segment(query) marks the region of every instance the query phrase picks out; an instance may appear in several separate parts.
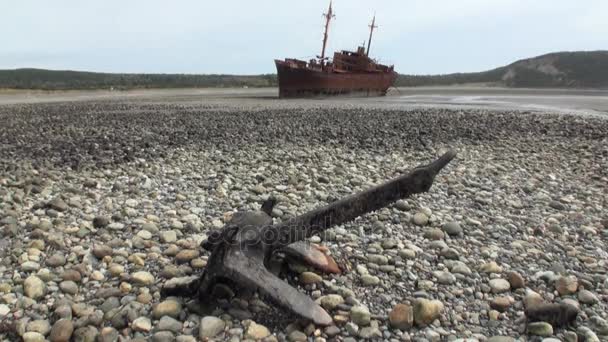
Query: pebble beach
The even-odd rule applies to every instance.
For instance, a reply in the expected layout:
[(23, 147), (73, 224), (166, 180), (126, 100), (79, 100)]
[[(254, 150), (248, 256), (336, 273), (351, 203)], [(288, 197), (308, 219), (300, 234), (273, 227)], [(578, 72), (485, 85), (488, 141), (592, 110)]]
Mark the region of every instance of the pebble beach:
[[(536, 111), (447, 108), (408, 109), (346, 101), (281, 101), (266, 99), (199, 99), (174, 97), (169, 100), (154, 98), (3, 104), (0, 113), (0, 341), (346, 341), (608, 341), (608, 117), (559, 114)], [(272, 213), (276, 223), (381, 183), (437, 158), (450, 148), (459, 155), (437, 176), (431, 191), (408, 198), (309, 239), (324, 248), (343, 271), (333, 275), (292, 260), (282, 278), (322, 305), (335, 323), (324, 327), (302, 320), (257, 294), (222, 287), (222, 297), (202, 303), (195, 298), (160, 296), (163, 285), (171, 279), (201, 275), (210, 254), (199, 246), (213, 229), (221, 229), (236, 210), (257, 210), (270, 195), (279, 200)], [(571, 326), (554, 326), (549, 322), (526, 322), (525, 308), (536, 303), (565, 303), (579, 314)]]

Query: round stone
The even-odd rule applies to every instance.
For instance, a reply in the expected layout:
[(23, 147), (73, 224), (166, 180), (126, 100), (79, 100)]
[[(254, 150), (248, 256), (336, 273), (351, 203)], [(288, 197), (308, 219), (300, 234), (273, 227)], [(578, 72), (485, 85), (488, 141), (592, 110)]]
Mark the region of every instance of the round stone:
[(437, 228), (430, 228), (425, 230), (424, 235), (425, 238), (430, 240), (434, 240), (435, 241), (444, 239), (445, 235), (445, 234), (441, 229)]
[(268, 328), (260, 324), (258, 324), (252, 321), (249, 325), (246, 331), (245, 336), (247, 338), (258, 340), (268, 337), (271, 334)]
[(511, 286), (511, 288), (515, 289), (524, 288), (525, 286), (525, 281), (521, 274), (517, 272), (513, 271), (507, 273), (507, 279), (509, 282)]
[(532, 335), (543, 336), (552, 336), (553, 334), (553, 329), (552, 325), (546, 322), (533, 322), (527, 324), (528, 333)]
[(131, 278), (134, 283), (138, 285), (142, 285), (146, 286), (151, 285), (154, 283), (154, 276), (150, 273), (146, 271), (140, 271), (132, 274), (132, 278)]
[(323, 280), (321, 276), (313, 272), (307, 272), (309, 271), (301, 273), (300, 276), (300, 282), (304, 284), (312, 284), (321, 282)]
[(439, 317), (444, 308), (443, 303), (437, 300), (417, 299), (414, 304), (413, 312), (414, 314), (414, 321), (417, 325), (424, 326), (431, 324), (433, 321)]
[(29, 331), (37, 332), (45, 336), (51, 331), (51, 326), (48, 320), (33, 320), (35, 321), (30, 321), (27, 325), (26, 330)]
[(584, 289), (579, 291), (578, 296), (579, 301), (584, 304), (593, 305), (599, 302), (599, 299), (590, 291)]
[(371, 316), (371, 315), (367, 307), (360, 305), (356, 305), (351, 308), (350, 312), (350, 316), (353, 323), (357, 324), (359, 326), (366, 326), (370, 324)]
[(391, 327), (402, 330), (406, 330), (411, 328), (413, 326), (414, 318), (413, 308), (411, 306), (404, 304), (397, 304), (391, 311), (389, 314), (389, 320)]
[(104, 245), (97, 245), (93, 247), (93, 252), (92, 250), (93, 255), (99, 259), (102, 259), (107, 256), (111, 256), (113, 252), (112, 248), (108, 246)]
[(459, 235), (463, 233), (463, 231), (459, 223), (455, 221), (450, 222), (446, 223), (442, 226), (444, 232), (451, 236), (455, 236)]
[(59, 285), (60, 289), (65, 293), (69, 294), (74, 295), (78, 293), (78, 285), (73, 281), (68, 280), (66, 281), (62, 281)]
[(44, 336), (41, 334), (37, 332), (27, 332), (22, 335), (22, 337), (24, 342), (44, 342), (46, 341)]
[(225, 326), (225, 322), (221, 319), (217, 317), (213, 316), (204, 316), (201, 320), (199, 332), (199, 336), (201, 340), (205, 340), (213, 337), (217, 335), (224, 330)]
[(555, 286), (557, 291), (561, 296), (570, 295), (576, 293), (576, 292), (578, 288), (578, 281), (576, 277), (574, 276), (562, 276), (557, 279)]
[(428, 224), (429, 219), (427, 215), (421, 212), (417, 212), (412, 218), (412, 222), (416, 225), (420, 226), (424, 226)]
[(374, 276), (369, 274), (365, 274), (361, 276), (361, 280), (364, 286), (374, 286), (379, 284), (380, 283), (380, 279), (376, 276)]
[(489, 285), (493, 293), (501, 293), (506, 292), (510, 290), (510, 285), (508, 281), (504, 279), (493, 279), (489, 281)]
[(132, 327), (134, 331), (147, 332), (149, 332), (152, 328), (152, 324), (150, 319), (146, 317), (139, 317), (132, 322)]
[(481, 271), (485, 273), (502, 273), (503, 269), (495, 262), (494, 261), (483, 264), (480, 268), (480, 272)]
[(500, 312), (505, 312), (511, 305), (511, 300), (509, 297), (503, 296), (504, 297), (500, 297), (494, 298), (490, 304), (490, 307)]
[(153, 316), (156, 320), (164, 316), (168, 316), (176, 318), (181, 311), (182, 307), (180, 303), (175, 300), (169, 299), (157, 304), (153, 309)]
[(331, 310), (335, 308), (339, 305), (344, 303), (344, 298), (341, 296), (337, 294), (330, 294), (325, 296), (324, 296), (319, 299), (321, 306), (322, 306), (327, 309)]
[(72, 321), (67, 319), (60, 319), (54, 324), (51, 330), (49, 338), (51, 342), (68, 342), (72, 335), (74, 328)]
[(26, 296), (32, 299), (37, 299), (44, 296), (46, 293), (46, 287), (43, 281), (39, 278), (33, 275), (27, 278), (24, 282), (24, 292)]

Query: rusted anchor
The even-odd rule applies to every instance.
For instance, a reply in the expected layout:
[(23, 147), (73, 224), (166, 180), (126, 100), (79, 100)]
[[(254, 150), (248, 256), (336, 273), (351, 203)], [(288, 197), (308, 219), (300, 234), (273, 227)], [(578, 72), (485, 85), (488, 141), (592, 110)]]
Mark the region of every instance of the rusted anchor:
[(257, 290), (270, 297), (280, 305), (319, 325), (328, 325), (332, 323), (332, 317), (310, 298), (292, 287), (270, 271), (268, 267), (275, 252), (287, 249), (296, 250), (301, 247), (302, 241), (333, 226), (345, 223), (365, 214), (382, 208), (396, 201), (418, 193), (426, 192), (431, 188), (435, 177), (457, 154), (450, 150), (432, 163), (415, 168), (408, 174), (393, 179), (385, 183), (339, 200), (286, 221), (273, 225), (270, 214), (275, 203), (274, 199), (270, 199), (263, 204), (260, 211), (237, 212), (222, 230), (211, 233), (207, 240), (201, 246), (211, 252), (206, 268), (202, 275), (185, 284), (168, 281), (163, 289), (163, 294), (183, 296), (197, 294), (200, 300), (207, 300), (214, 284), (226, 282), (236, 284)]

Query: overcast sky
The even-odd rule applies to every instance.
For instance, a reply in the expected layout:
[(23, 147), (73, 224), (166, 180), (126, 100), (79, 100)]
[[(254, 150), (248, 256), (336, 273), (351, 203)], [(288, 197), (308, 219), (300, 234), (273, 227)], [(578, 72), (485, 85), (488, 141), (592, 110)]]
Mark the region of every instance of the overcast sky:
[[(115, 72), (256, 74), (275, 72), (273, 59), (286, 57), (309, 58), (320, 53), (323, 24), (322, 13), (327, 10), (328, 0), (113, 0), (93, 1), (71, 0), (1, 0), (0, 5), (0, 69), (31, 67)], [(334, 0), (335, 19), (330, 29), (329, 50), (352, 49), (367, 39), (369, 23), (375, 10), (379, 27), (372, 43), (371, 55), (383, 62), (395, 64), (397, 72), (412, 74), (429, 74), (480, 71), (504, 65), (519, 59), (556, 51), (575, 50), (608, 50), (608, 0)]]

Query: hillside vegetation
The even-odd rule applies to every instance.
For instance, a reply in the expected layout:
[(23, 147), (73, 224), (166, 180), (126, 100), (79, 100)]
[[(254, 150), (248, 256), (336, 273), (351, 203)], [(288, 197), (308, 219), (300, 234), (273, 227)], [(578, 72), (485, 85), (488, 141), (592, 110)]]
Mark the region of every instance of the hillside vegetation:
[(471, 73), (459, 73), (443, 75), (427, 75), (423, 76), (411, 75), (400, 75), (396, 84), (403, 86), (444, 85), (475, 83), (481, 83), (511, 87), (562, 87), (585, 88), (608, 88), (608, 51), (592, 51), (590, 52), (565, 52), (553, 53), (532, 58), (521, 60), (506, 66), (483, 72)]
[(218, 87), (266, 87), (276, 85), (276, 75), (271, 74), (250, 76), (228, 75), (165, 74), (127, 74), (53, 70), (37, 69), (16, 69), (14, 70), (0, 70), (0, 88), (29, 89), (56, 90), (81, 89), (106, 89), (163, 88)]
[[(565, 52), (553, 53), (528, 59), (521, 60), (506, 66), (483, 72), (467, 73), (458, 73), (443, 75), (399, 75), (395, 86), (422, 86), (468, 84), (472, 83), (512, 87), (560, 87), (583, 88), (608, 88), (608, 51), (593, 51), (589, 52)], [(277, 85), (277, 78), (275, 74), (255, 75), (248, 76), (230, 75), (161, 74), (125, 74), (35, 69), (17, 69), (13, 70), (0, 70), (0, 88), (56, 90), (79, 89), (108, 89), (159, 88), (218, 87), (268, 87)]]

